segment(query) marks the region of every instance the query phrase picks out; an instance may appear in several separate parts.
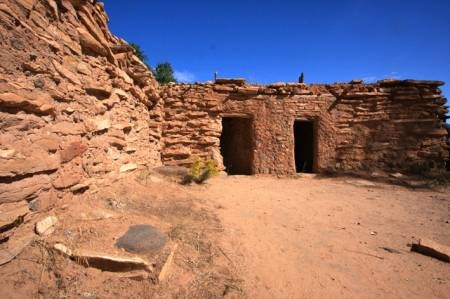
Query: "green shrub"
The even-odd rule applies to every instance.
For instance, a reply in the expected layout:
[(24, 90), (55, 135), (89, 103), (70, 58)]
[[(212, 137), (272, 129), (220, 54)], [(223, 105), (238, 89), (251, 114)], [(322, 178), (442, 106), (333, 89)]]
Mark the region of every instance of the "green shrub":
[(197, 159), (191, 166), (188, 172), (183, 179), (182, 184), (190, 184), (194, 182), (198, 184), (201, 184), (218, 173), (219, 171), (217, 163), (213, 160), (204, 161)]

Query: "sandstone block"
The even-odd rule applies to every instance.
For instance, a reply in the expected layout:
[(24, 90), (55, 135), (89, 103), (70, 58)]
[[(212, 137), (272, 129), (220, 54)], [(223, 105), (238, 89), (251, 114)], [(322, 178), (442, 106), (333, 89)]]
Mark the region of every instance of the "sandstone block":
[(9, 262), (22, 252), (25, 247), (26, 247), (34, 240), (35, 236), (32, 231), (28, 232), (29, 231), (25, 231), (18, 234), (18, 236), (14, 235), (14, 237), (9, 239), (5, 246), (0, 247), (0, 266), (5, 264)]
[(0, 149), (0, 158), (5, 159), (10, 159), (14, 157), (17, 152), (16, 150), (12, 149)]
[(110, 87), (93, 84), (89, 84), (89, 85), (84, 86), (85, 91), (90, 95), (94, 96), (99, 99), (102, 100), (109, 98), (111, 94), (111, 89)]
[(37, 1), (38, 0), (18, 0), (16, 1), (29, 11), (32, 10)]
[(90, 53), (94, 53), (103, 56), (107, 56), (108, 52), (101, 43), (96, 40), (87, 30), (81, 27), (77, 27), (77, 31), (79, 35), (80, 43), (84, 52), (89, 54)]
[(46, 175), (35, 175), (35, 176), (10, 183), (0, 183), (0, 204), (4, 203), (17, 202), (24, 200), (30, 200), (37, 197), (41, 191), (48, 190), (51, 186), (50, 181), (51, 183), (50, 177)]
[(233, 92), (234, 90), (234, 88), (230, 86), (226, 86), (216, 85), (212, 88), (216, 91), (219, 92)]
[(57, 189), (65, 189), (73, 186), (77, 184), (81, 181), (82, 177), (81, 173), (75, 171), (69, 170), (61, 170), (61, 171), (58, 176), (53, 182), (53, 186)]
[(259, 90), (259, 87), (257, 86), (247, 86), (245, 87), (238, 87), (237, 90), (238, 93), (246, 95), (257, 95)]
[(30, 138), (30, 139), (34, 146), (38, 147), (50, 153), (55, 153), (59, 148), (60, 140), (56, 136), (48, 135), (49, 136), (45, 135), (44, 136), (40, 135), (36, 135)]
[(111, 126), (111, 121), (109, 118), (101, 117), (97, 117), (93, 119), (87, 121), (86, 125), (87, 129), (91, 132), (97, 132), (106, 130), (110, 128)]
[(131, 163), (127, 163), (129, 164), (125, 164), (120, 167), (120, 173), (123, 173), (132, 171), (138, 168), (137, 164)]
[(59, 168), (60, 164), (59, 158), (55, 155), (50, 155), (46, 152), (41, 150), (35, 150), (32, 155), (27, 157), (14, 159), (9, 159), (5, 161), (0, 164), (0, 177), (12, 177), (32, 174), (46, 172), (50, 172), (55, 170)]
[(27, 112), (45, 114), (49, 114), (54, 113), (55, 107), (51, 98), (48, 94), (38, 92), (30, 93), (26, 95), (21, 95), (10, 92), (0, 93), (0, 105), (4, 107), (16, 108)]
[(67, 79), (72, 83), (77, 85), (81, 85), (81, 82), (77, 76), (73, 73), (60, 64), (55, 60), (52, 60), (52, 63), (57, 72), (63, 77)]
[(18, 225), (23, 221), (23, 217), (30, 212), (26, 201), (15, 202), (17, 203), (0, 204), (0, 231), (8, 230)]
[(76, 67), (78, 73), (83, 74), (89, 76), (93, 73), (92, 72), (89, 66), (85, 63), (82, 63), (82, 62), (77, 65), (77, 69)]
[(143, 270), (149, 272), (153, 272), (154, 270), (153, 266), (149, 262), (142, 259), (138, 257), (118, 256), (108, 255), (80, 249), (81, 250), (72, 250), (63, 244), (57, 243), (59, 244), (55, 244), (54, 249), (61, 253), (86, 266), (93, 267), (100, 269), (103, 271), (122, 272), (137, 270)]
[(51, 126), (50, 130), (51, 132), (63, 135), (84, 135), (86, 132), (85, 127), (86, 126), (81, 123), (64, 122), (60, 122)]
[(58, 221), (57, 217), (53, 216), (50, 216), (36, 223), (35, 229), (36, 233), (40, 235), (41, 236), (47, 236), (54, 232), (55, 228), (55, 224), (56, 225)]
[(63, 148), (60, 152), (61, 161), (62, 163), (66, 163), (72, 160), (76, 157), (81, 155), (88, 149), (87, 145), (80, 141), (75, 141), (68, 144), (69, 145), (64, 145)]

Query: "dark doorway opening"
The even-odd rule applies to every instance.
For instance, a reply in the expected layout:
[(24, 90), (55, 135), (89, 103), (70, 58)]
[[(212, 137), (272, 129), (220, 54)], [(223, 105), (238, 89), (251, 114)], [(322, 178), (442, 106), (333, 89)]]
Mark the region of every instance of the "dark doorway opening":
[(221, 152), (223, 158), (223, 162), (227, 173), (230, 175), (252, 175), (253, 146), (252, 121), (250, 118), (238, 117), (224, 117), (222, 120), (222, 128), (223, 128), (220, 142)]
[(315, 141), (314, 130), (314, 121), (295, 121), (294, 124), (295, 153), (295, 164), (297, 173), (312, 173), (314, 170), (314, 145)]

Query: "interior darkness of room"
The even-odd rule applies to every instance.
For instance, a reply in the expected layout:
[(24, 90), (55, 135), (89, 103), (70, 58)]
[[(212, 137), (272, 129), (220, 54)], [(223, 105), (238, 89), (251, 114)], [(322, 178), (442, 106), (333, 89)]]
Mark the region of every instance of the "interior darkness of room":
[(312, 173), (314, 169), (314, 123), (311, 121), (295, 121), (294, 126), (295, 152), (295, 157), (296, 173)]
[(223, 157), (223, 161), (226, 171), (230, 175), (252, 175), (252, 157), (253, 153), (252, 148), (253, 140), (252, 127), (252, 121), (250, 118), (234, 117), (224, 117), (222, 120), (222, 127), (223, 127), (220, 144), (221, 148), (221, 153)]

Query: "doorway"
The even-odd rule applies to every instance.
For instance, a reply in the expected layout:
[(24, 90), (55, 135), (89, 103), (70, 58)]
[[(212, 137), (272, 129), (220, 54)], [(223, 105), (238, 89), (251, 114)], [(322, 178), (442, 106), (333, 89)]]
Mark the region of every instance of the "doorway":
[(295, 149), (294, 147), (295, 155), (295, 165), (297, 173), (313, 173), (315, 160), (314, 161), (315, 146), (315, 142), (314, 121), (298, 121), (300, 120), (294, 122), (294, 131)]
[(222, 133), (220, 141), (220, 146), (224, 164), (226, 171), (229, 175), (252, 175), (253, 147), (252, 119), (243, 117), (222, 117)]

